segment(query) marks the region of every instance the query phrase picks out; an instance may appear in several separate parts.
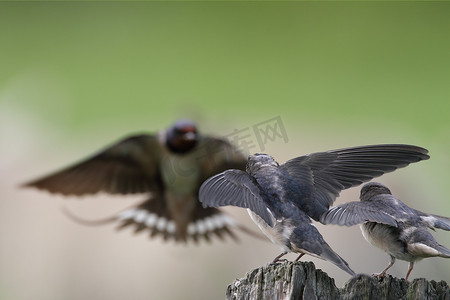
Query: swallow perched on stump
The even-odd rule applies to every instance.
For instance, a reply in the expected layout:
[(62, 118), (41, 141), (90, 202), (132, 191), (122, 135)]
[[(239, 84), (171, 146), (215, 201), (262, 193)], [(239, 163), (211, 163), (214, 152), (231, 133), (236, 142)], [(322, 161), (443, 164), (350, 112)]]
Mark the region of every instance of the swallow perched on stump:
[(437, 228), (450, 231), (450, 219), (446, 217), (425, 213), (411, 208), (396, 198), (387, 187), (380, 183), (372, 182), (364, 185), (361, 190), (360, 202), (349, 202), (332, 208), (320, 217), (323, 224), (335, 224), (343, 226), (351, 226), (357, 224), (362, 224), (361, 228), (364, 238), (370, 243), (388, 253), (391, 258), (390, 264), (380, 273), (373, 275), (379, 277), (384, 277), (388, 269), (394, 264), (396, 259), (404, 260), (410, 263), (405, 279), (407, 280), (414, 266), (415, 262), (428, 257), (439, 257), (450, 258), (450, 250), (436, 241), (427, 228), (433, 229)]
[(238, 170), (227, 170), (210, 178), (204, 182), (200, 189), (200, 200), (205, 207), (217, 207), (229, 205), (247, 208), (252, 219), (269, 239), (281, 248), (282, 253), (272, 261), (275, 262), (288, 252), (293, 252), (301, 254), (297, 260), (306, 253), (331, 262), (353, 276), (353, 271), (343, 259), (332, 250), (312, 223), (310, 217), (319, 222), (320, 216), (327, 211), (329, 207), (342, 190), (358, 185), (373, 178), (424, 159), (428, 159), (427, 150), (419, 147), (407, 145), (372, 145), (315, 153), (294, 158), (280, 165), (270, 156), (266, 154), (249, 155), (246, 171)]
[(236, 228), (246, 231), (248, 230), (226, 214), (215, 208), (203, 208), (198, 199), (199, 187), (206, 179), (229, 168), (245, 169), (246, 159), (235, 147), (223, 139), (199, 134), (195, 124), (189, 120), (179, 120), (173, 126), (156, 134), (145, 134), (128, 137), (90, 157), (69, 167), (48, 176), (26, 183), (25, 187), (33, 187), (53, 193), (79, 196), (104, 192), (112, 194), (127, 194), (150, 193), (149, 199), (138, 206), (124, 211), (120, 214), (106, 220), (121, 222), (121, 228), (135, 223), (137, 231), (148, 229), (152, 236), (162, 234), (165, 239), (173, 238), (177, 241), (186, 241), (189, 237), (197, 241), (200, 236), (208, 240), (212, 233), (221, 238), (226, 235), (235, 236), (231, 229)]

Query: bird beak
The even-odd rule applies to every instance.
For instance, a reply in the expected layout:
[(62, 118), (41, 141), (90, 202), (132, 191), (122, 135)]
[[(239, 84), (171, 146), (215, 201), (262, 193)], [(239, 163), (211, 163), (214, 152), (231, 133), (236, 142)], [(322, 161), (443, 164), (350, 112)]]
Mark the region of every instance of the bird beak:
[(195, 140), (196, 138), (196, 134), (192, 132), (188, 132), (183, 135), (184, 139), (191, 141), (191, 140)]

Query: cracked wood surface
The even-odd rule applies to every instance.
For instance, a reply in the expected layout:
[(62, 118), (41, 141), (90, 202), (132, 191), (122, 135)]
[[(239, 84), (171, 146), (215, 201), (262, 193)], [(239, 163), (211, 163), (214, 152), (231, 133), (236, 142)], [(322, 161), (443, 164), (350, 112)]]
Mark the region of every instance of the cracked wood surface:
[(409, 300), (423, 299), (450, 300), (450, 289), (445, 281), (428, 281), (424, 278), (416, 279), (409, 284), (406, 280), (387, 276), (381, 280), (365, 274), (359, 274), (352, 278), (340, 290), (335, 284), (334, 280), (321, 270), (316, 268), (312, 262), (282, 262), (264, 266), (248, 272), (244, 278), (238, 279), (228, 286), (226, 293), (226, 300), (283, 299), (334, 299), (348, 300), (353, 299), (361, 300), (382, 299), (398, 299)]

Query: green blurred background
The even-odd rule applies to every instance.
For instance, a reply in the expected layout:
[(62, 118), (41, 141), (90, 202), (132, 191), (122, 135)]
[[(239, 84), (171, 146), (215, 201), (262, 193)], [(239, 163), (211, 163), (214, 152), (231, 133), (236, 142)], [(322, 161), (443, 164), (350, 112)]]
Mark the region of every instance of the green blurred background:
[[(254, 268), (266, 263), (278, 254), (277, 246), (242, 236), (241, 244), (217, 242), (210, 245), (178, 246), (148, 239), (144, 233), (133, 238), (131, 231), (115, 233), (110, 226), (91, 228), (82, 227), (67, 219), (60, 211), (62, 204), (87, 219), (107, 216), (143, 198), (124, 199), (102, 195), (81, 201), (18, 188), (18, 184), (71, 163), (130, 133), (163, 129), (181, 116), (197, 120), (203, 132), (225, 135), (280, 115), (290, 142), (275, 141), (263, 149), (281, 162), (306, 153), (357, 145), (381, 143), (407, 143), (420, 145), (430, 150), (431, 159), (378, 179), (388, 185), (399, 198), (418, 209), (450, 216), (448, 193), (450, 158), (450, 3), (442, 2), (36, 2), (0, 2), (0, 299), (223, 299), (227, 284)], [(389, 261), (388, 256), (364, 241), (357, 227), (347, 228), (318, 225), (325, 238), (357, 272), (371, 273), (381, 271)], [(438, 258), (419, 262), (411, 276), (450, 281), (450, 261)], [(315, 265), (334, 277), (340, 287), (350, 278), (330, 263), (314, 259)], [(337, 203), (357, 200), (358, 188), (343, 192)], [(407, 271), (407, 262), (397, 262), (390, 273), (401, 278)], [(253, 226), (242, 209), (228, 209), (231, 214), (249, 226)], [(448, 232), (435, 232), (441, 244), (450, 246)]]

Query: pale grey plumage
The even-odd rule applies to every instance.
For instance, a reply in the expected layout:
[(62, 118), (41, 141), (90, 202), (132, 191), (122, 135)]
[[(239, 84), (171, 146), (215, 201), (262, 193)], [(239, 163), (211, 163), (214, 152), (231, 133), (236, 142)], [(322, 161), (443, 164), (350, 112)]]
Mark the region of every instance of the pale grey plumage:
[(436, 241), (426, 228), (450, 230), (450, 218), (424, 213), (409, 207), (393, 196), (388, 188), (380, 183), (371, 182), (363, 186), (361, 190), (361, 202), (349, 202), (332, 208), (321, 216), (321, 222), (325, 224), (337, 224), (343, 226), (350, 226), (361, 223), (363, 235), (370, 243), (388, 253), (391, 257), (391, 264), (377, 276), (384, 276), (386, 272), (394, 263), (396, 258), (410, 262), (410, 266), (405, 278), (407, 279), (414, 266), (415, 262), (427, 257), (438, 257), (450, 258), (450, 250)]
[(311, 223), (310, 217), (316, 220), (326, 211), (343, 189), (358, 185), (373, 178), (424, 159), (428, 159), (427, 150), (419, 147), (408, 145), (372, 145), (320, 152), (306, 155), (289, 160), (285, 164), (279, 165), (273, 158), (266, 154), (257, 154), (249, 156), (246, 172), (235, 170), (227, 170), (210, 178), (201, 186), (199, 196), (204, 206), (215, 207), (230, 205), (248, 208), (251, 218), (269, 238), (282, 249), (283, 253), (274, 260), (275, 261), (284, 254), (288, 252), (307, 253), (327, 260), (335, 264), (350, 274), (354, 274), (346, 262), (335, 253), (326, 243), (318, 231)]

